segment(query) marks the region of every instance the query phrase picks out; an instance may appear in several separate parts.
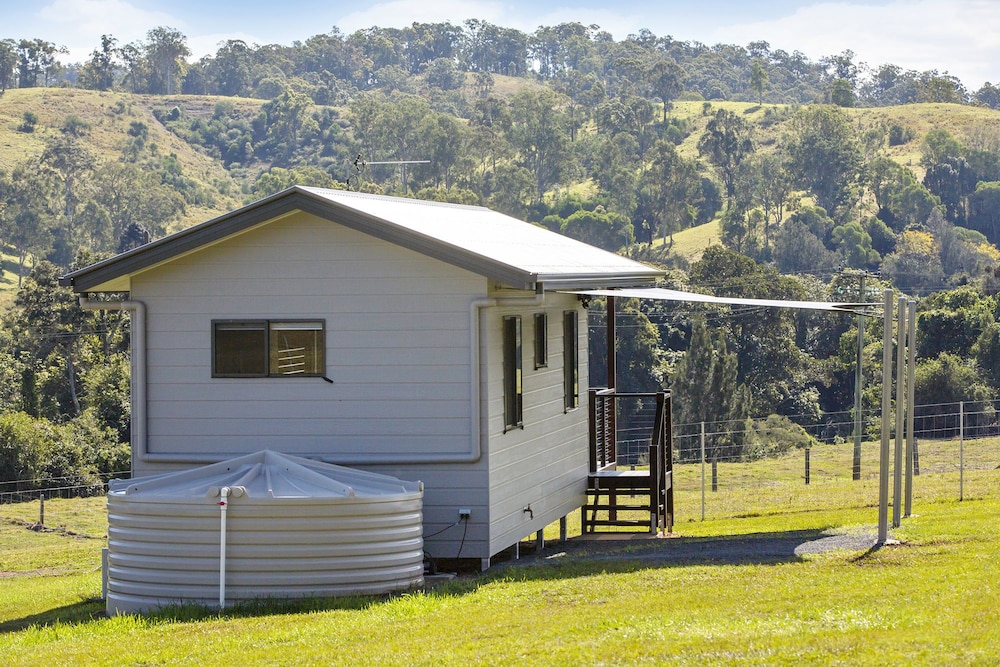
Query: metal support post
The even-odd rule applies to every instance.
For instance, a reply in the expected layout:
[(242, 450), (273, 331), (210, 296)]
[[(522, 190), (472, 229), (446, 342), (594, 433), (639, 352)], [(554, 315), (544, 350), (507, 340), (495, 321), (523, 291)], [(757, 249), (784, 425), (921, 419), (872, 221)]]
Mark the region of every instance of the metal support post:
[(884, 292), (883, 334), (883, 359), (880, 456), (879, 480), (878, 531), (877, 544), (885, 544), (888, 538), (888, 496), (889, 458), (890, 452), (889, 447), (891, 400), (892, 356), (893, 291), (887, 288)]
[(905, 353), (906, 313), (907, 309), (906, 298), (901, 296), (898, 300), (897, 317), (896, 362), (896, 422), (894, 444), (893, 503), (893, 527), (899, 527), (901, 522), (902, 502), (903, 442), (903, 431), (905, 420), (905, 395), (906, 375), (905, 368), (906, 358)]
[(904, 516), (909, 518), (912, 514), (913, 478), (914, 474), (914, 414), (915, 392), (916, 302), (912, 300), (908, 302), (907, 315), (908, 343), (907, 376), (906, 445), (905, 464), (906, 468), (905, 477), (905, 497)]
[[(857, 339), (854, 408), (854, 442), (853, 457), (852, 480), (861, 480), (862, 432), (863, 427), (862, 412), (862, 400), (863, 378), (862, 370), (865, 329), (865, 315), (859, 314), (857, 320)], [(865, 301), (865, 281), (866, 273), (862, 273), (860, 277), (860, 301)]]

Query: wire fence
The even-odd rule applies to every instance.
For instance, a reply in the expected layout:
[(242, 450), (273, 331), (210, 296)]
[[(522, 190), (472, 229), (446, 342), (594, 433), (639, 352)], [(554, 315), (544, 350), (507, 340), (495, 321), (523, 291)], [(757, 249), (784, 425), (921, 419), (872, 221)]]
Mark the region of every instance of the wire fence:
[[(881, 452), (878, 415), (863, 414), (864, 438), (855, 444), (853, 415), (846, 413), (826, 414), (820, 422), (797, 424), (788, 419), (761, 418), (735, 422), (711, 422), (673, 425), (675, 510), (677, 522), (804, 510), (872, 507), (878, 495), (878, 479)], [(914, 415), (913, 500), (960, 499), (1000, 495), (1000, 400), (915, 406)], [(0, 482), (0, 504), (69, 497), (105, 495), (109, 478), (128, 477), (128, 470), (115, 473)], [(617, 426), (619, 467), (646, 466), (655, 403), (642, 400), (620, 406)], [(895, 476), (896, 442), (892, 434), (890, 475)]]
[[(809, 423), (800, 416), (759, 418), (726, 422), (678, 423), (673, 425), (675, 507), (678, 521), (745, 516), (758, 513), (808, 509), (829, 509), (872, 506), (877, 496), (881, 449), (880, 413), (862, 414), (862, 438), (855, 443), (853, 413), (826, 413), (821, 420)], [(1000, 493), (1000, 401), (980, 401), (915, 406), (913, 424), (912, 494), (917, 501), (947, 498), (962, 499)], [(649, 406), (624, 404), (620, 409), (618, 428), (618, 465), (643, 467), (649, 429)], [(890, 448), (890, 479), (896, 475), (896, 444), (893, 418)], [(905, 471), (905, 441), (900, 441), (900, 475)]]
[(40, 499), (98, 496), (106, 494), (109, 480), (116, 478), (127, 478), (130, 474), (129, 470), (114, 472), (73, 475), (67, 476), (0, 481), (0, 504), (20, 503)]

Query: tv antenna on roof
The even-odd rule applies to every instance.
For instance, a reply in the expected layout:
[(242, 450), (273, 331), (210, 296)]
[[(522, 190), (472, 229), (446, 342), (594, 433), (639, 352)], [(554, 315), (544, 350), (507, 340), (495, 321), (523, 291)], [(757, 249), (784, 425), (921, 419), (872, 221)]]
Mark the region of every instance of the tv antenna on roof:
[(354, 169), (354, 173), (348, 177), (346, 182), (349, 191), (353, 188), (356, 191), (360, 184), (360, 177), (364, 169), (370, 165), (401, 165), (403, 168), (401, 176), (404, 193), (406, 193), (405, 165), (414, 164), (429, 164), (431, 160), (409, 160), (387, 161), (365, 161), (359, 152), (352, 163)]

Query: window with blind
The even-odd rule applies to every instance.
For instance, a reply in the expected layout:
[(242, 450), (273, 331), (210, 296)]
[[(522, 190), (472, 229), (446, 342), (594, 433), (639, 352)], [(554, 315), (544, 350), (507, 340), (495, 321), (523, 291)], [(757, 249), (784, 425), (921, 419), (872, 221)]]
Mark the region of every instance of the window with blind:
[(321, 320), (227, 320), (212, 322), (212, 377), (322, 377), (325, 373), (325, 322)]

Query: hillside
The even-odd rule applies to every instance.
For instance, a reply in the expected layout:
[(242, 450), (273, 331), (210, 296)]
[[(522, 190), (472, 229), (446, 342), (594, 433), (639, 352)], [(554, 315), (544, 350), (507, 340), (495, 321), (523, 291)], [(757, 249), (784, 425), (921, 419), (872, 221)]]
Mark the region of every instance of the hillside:
[[(81, 143), (101, 160), (115, 160), (120, 156), (127, 138), (130, 124), (138, 120), (148, 126), (150, 143), (161, 154), (176, 155), (185, 175), (218, 195), (212, 206), (187, 206), (179, 226), (184, 227), (205, 220), (231, 209), (240, 203), (238, 187), (222, 164), (168, 131), (153, 115), (153, 108), (183, 104), (195, 114), (211, 114), (216, 99), (208, 97), (173, 98), (112, 92), (104, 92), (67, 88), (27, 88), (8, 90), (0, 96), (0, 170), (11, 170), (18, 162), (39, 156), (45, 148), (46, 140), (58, 134), (67, 117), (76, 116), (89, 126), (89, 130), (81, 139)], [(36, 114), (37, 122), (33, 131), (27, 132), (22, 129), (26, 112)], [(239, 101), (259, 108), (259, 101)]]

